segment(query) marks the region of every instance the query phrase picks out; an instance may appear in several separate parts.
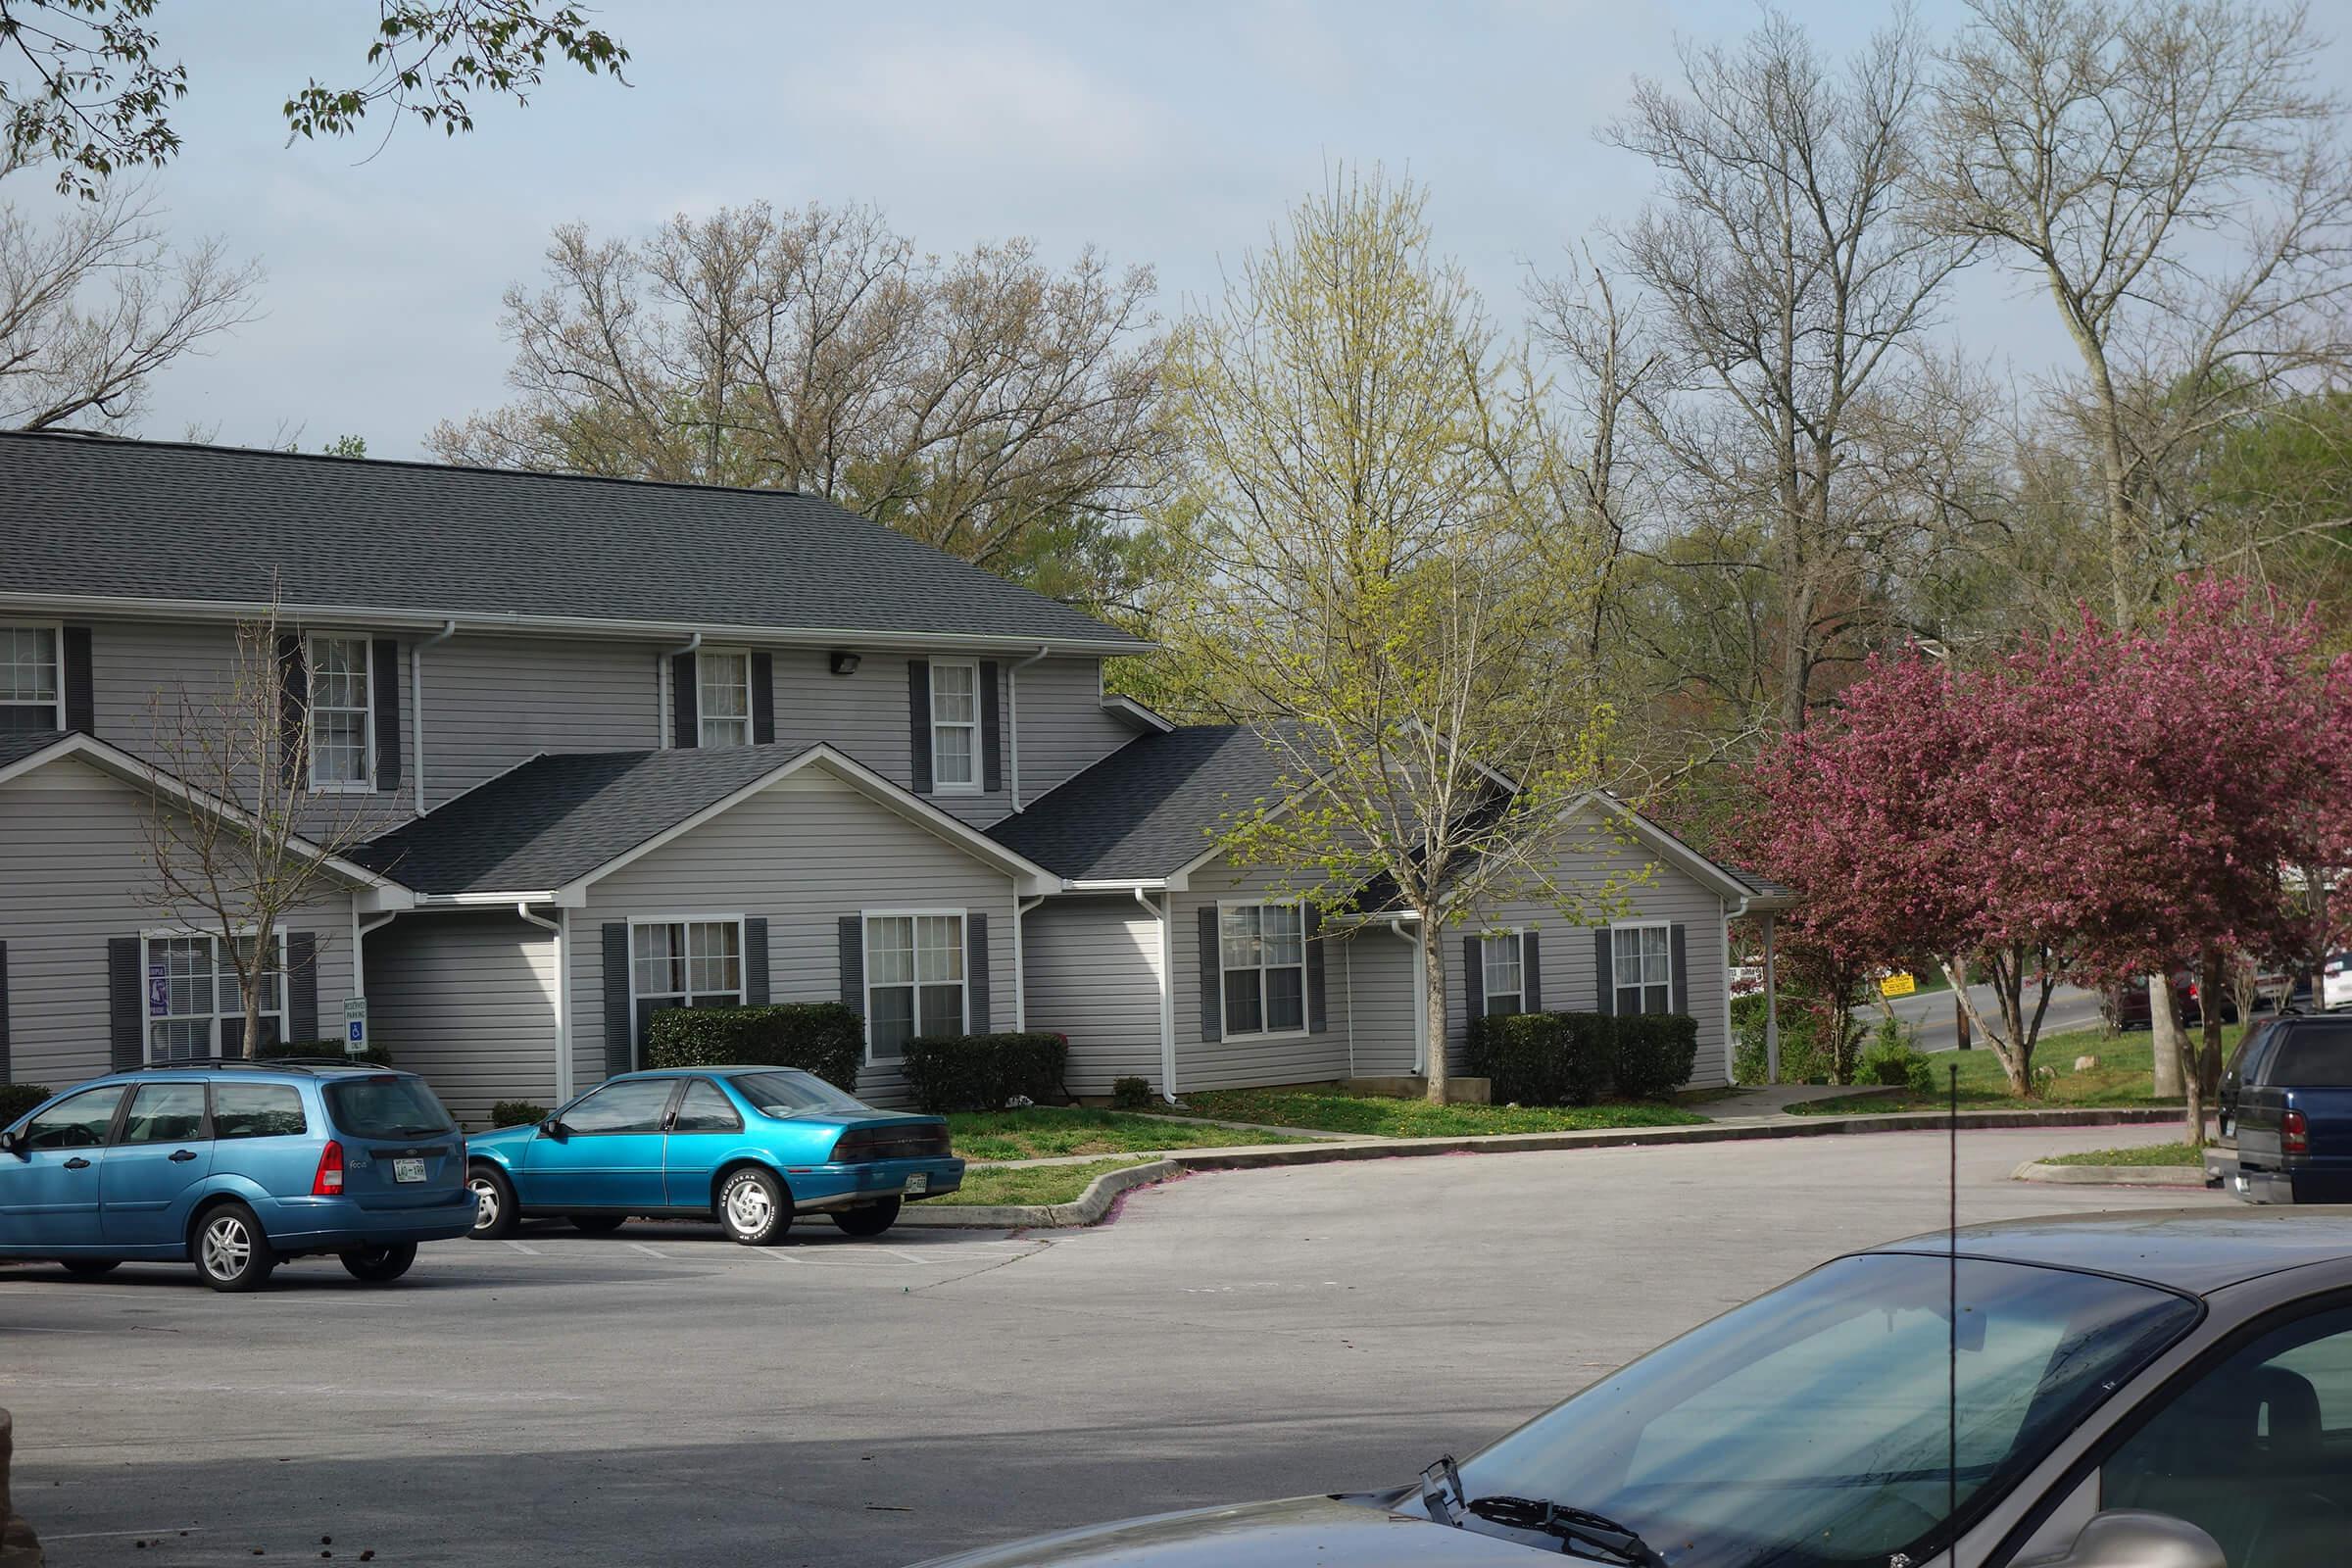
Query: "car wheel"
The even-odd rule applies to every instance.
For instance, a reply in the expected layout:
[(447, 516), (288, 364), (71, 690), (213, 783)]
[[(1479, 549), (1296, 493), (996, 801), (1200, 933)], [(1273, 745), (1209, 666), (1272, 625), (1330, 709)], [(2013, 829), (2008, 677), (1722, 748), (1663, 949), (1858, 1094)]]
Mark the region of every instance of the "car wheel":
[(880, 1235), (893, 1225), (901, 1212), (902, 1199), (892, 1196), (878, 1202), (833, 1211), (831, 1217), (836, 1226), (852, 1237), (868, 1238)]
[(730, 1238), (742, 1246), (768, 1246), (781, 1239), (789, 1229), (794, 1215), (783, 1184), (765, 1169), (746, 1166), (729, 1174), (721, 1185), (716, 1205), (717, 1219)]
[(229, 1202), (207, 1210), (197, 1224), (194, 1249), (196, 1269), (208, 1285), (221, 1292), (251, 1292), (265, 1286), (278, 1260), (256, 1215), (242, 1203)]
[(355, 1279), (371, 1284), (388, 1284), (401, 1278), (411, 1267), (416, 1255), (417, 1246), (414, 1243), (364, 1246), (345, 1250), (339, 1253), (340, 1262)]
[(475, 1197), (477, 1211), (469, 1236), (476, 1239), (499, 1239), (511, 1235), (519, 1223), (519, 1205), (512, 1181), (494, 1166), (476, 1165), (468, 1175), (467, 1185)]
[(67, 1272), (77, 1277), (96, 1277), (108, 1274), (120, 1266), (121, 1259), (73, 1258), (60, 1260)]
[(580, 1232), (590, 1235), (608, 1235), (617, 1230), (624, 1222), (626, 1216), (607, 1214), (574, 1214), (567, 1217), (570, 1224)]

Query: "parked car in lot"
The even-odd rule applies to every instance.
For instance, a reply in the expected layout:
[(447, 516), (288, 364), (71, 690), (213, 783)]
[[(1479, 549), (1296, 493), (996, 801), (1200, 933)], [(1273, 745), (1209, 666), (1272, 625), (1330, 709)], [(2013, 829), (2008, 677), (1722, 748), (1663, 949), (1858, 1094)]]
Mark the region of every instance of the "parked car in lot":
[(55, 1259), (75, 1275), (94, 1276), (132, 1260), (192, 1260), (204, 1282), (221, 1291), (257, 1290), (286, 1258), (332, 1252), (363, 1282), (389, 1283), (409, 1270), (420, 1242), (464, 1236), (475, 1210), (465, 1183), (465, 1139), (424, 1081), (410, 1072), (320, 1062), (215, 1060), (165, 1064), (94, 1080), (54, 1097), (0, 1132), (0, 1256)]
[(2352, 1007), (2352, 953), (2329, 953), (2323, 962), (2320, 981), (2322, 993), (2318, 1005), (2329, 1009)]
[(1837, 1259), (1671, 1342), (1457, 1464), (1441, 1459), (1414, 1482), (1390, 1489), (1160, 1515), (941, 1559), (941, 1568), (1294, 1568), (1344, 1563), (1365, 1568), (1507, 1568), (1540, 1551), (1633, 1568), (2318, 1568), (2346, 1561), (2352, 1524), (2352, 1215), (2221, 1209), (2021, 1219), (1921, 1237)]
[(783, 1067), (732, 1066), (636, 1072), (610, 1079), (537, 1124), (479, 1134), (471, 1141), (469, 1181), (479, 1204), (472, 1235), (504, 1237), (525, 1216), (560, 1215), (590, 1234), (609, 1232), (633, 1215), (715, 1219), (733, 1240), (753, 1247), (779, 1241), (799, 1213), (821, 1212), (852, 1236), (878, 1236), (896, 1222), (904, 1202), (954, 1191), (960, 1185), (964, 1163), (951, 1154), (947, 1124), (939, 1117), (877, 1110), (809, 1073)]
[(2327, 1203), (2352, 1201), (2352, 1016), (2287, 1014), (2251, 1028), (2227, 1065), (2217, 1096), (2219, 1129), (2225, 1147), (2209, 1157), (2208, 1168), (2232, 1194), (2250, 1202)]
[[(2145, 978), (2109, 989), (2108, 1003), (2118, 1029), (2144, 1030), (2152, 1027), (2151, 1002)], [(2172, 981), (2180, 1015), (2184, 1026), (2201, 1024), (2203, 1012), (2199, 984), (2184, 970), (2173, 974)], [(2238, 1021), (2238, 1009), (2235, 999), (2225, 993), (2220, 1000), (2220, 1017), (2225, 1024)]]

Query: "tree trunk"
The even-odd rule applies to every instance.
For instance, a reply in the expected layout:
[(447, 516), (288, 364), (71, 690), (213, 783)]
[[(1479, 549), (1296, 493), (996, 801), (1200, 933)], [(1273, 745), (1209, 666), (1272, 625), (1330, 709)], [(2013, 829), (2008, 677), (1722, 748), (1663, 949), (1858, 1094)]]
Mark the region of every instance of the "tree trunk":
[[(2016, 1036), (2005, 1038), (1984, 1019), (1966, 986), (1969, 958), (1965, 955), (1937, 961), (1952, 985), (1957, 1004), (1979, 1034), (1983, 1035), (2002, 1065), (2011, 1094), (2021, 1098), (2029, 1097), (2032, 1091), (2028, 1055), (2022, 1054), (2015, 1042)], [(1996, 961), (1992, 966), (1995, 972), (1997, 993), (1998, 965)]]
[(2182, 1094), (2181, 1062), (2185, 1047), (2169, 971), (2151, 976), (2147, 982), (2151, 1020), (2153, 1064), (2153, 1095), (2159, 1099), (2170, 1099)]
[[(264, 920), (251, 940), (251, 946), (240, 968), (239, 980), (242, 994), (244, 1024), (242, 1054), (249, 1058), (258, 1056), (261, 1043), (260, 1033), (263, 998), (260, 987), (269, 970), (267, 961), (273, 940), (273, 922)], [(281, 976), (278, 983), (284, 985), (286, 980)]]
[(1425, 1075), (1427, 1101), (1433, 1103), (1446, 1103), (1448, 1088), (1448, 1027), (1445, 943), (1435, 915), (1425, 912), (1422, 919), (1426, 1028), (1428, 1051)]
[[(1955, 981), (1954, 1008), (1955, 1018), (1956, 1050), (1965, 1052), (1973, 1049), (1971, 1021), (1965, 999), (1958, 994), (1962, 987)], [(1967, 974), (1966, 956), (1960, 956), (1953, 964), (1944, 965), (1948, 976), (1956, 970), (1960, 981), (1965, 981)]]
[[(2200, 990), (2202, 1049), (2195, 1066), (2201, 1101), (2218, 1094), (2223, 1056), (2223, 1033), (2222, 1004), (2226, 991), (2225, 961), (2219, 948), (2209, 944), (2202, 952)], [(2250, 1008), (2241, 1004), (2241, 1017), (2250, 1014)]]

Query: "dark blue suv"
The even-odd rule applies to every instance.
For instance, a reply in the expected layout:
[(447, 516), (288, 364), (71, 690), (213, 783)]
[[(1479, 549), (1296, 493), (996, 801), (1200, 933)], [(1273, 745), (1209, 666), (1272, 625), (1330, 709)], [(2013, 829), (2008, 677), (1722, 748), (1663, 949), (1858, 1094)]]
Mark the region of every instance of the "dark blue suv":
[(0, 1133), (0, 1256), (55, 1259), (75, 1275), (101, 1275), (126, 1260), (192, 1260), (204, 1282), (221, 1291), (257, 1290), (285, 1257), (333, 1252), (360, 1281), (388, 1284), (408, 1271), (420, 1242), (464, 1236), (473, 1224), (477, 1202), (467, 1188), (465, 1138), (424, 1081), (412, 1073), (334, 1062), (215, 1060), (165, 1064), (95, 1080), (53, 1098)]

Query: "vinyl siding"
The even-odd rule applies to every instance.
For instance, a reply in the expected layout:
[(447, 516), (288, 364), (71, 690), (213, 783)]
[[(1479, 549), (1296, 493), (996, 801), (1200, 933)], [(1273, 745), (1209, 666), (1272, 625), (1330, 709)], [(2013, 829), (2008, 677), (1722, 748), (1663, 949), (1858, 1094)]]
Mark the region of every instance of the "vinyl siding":
[(1136, 738), (1135, 730), (1101, 707), (1101, 661), (1053, 657), (1023, 667), (1018, 673), (1021, 777), (1024, 802), (1031, 802)]
[(1420, 947), (1417, 940), (1400, 938), (1385, 928), (1367, 927), (1335, 944), (1331, 956), (1335, 1028), (1341, 1025), (1336, 1000), (1344, 993), (1348, 999), (1345, 1018), (1353, 1076), (1408, 1075), (1418, 1071), (1415, 1021), (1421, 990)]
[[(0, 785), (0, 941), (7, 944), (12, 1080), (62, 1087), (110, 1070), (107, 940), (184, 923), (152, 906), (146, 803), (138, 790), (69, 758)], [(313, 933), (317, 943), (318, 1024), (322, 1034), (337, 1031), (351, 987), (349, 899), (337, 893), (287, 917), (284, 930)]]
[(404, 915), (364, 938), (370, 1030), (399, 1066), (423, 1074), (452, 1113), (468, 1127), (487, 1127), (493, 1102), (517, 1099), (551, 1106), (557, 1103), (556, 935), (507, 913), (437, 913)]
[(657, 644), (577, 639), (532, 639), (461, 634), (422, 652), (425, 784), (427, 805), (439, 804), (537, 754), (655, 749), (663, 743), (660, 689), (662, 650)]
[[(1011, 1028), (1014, 1001), (1011, 938), (1014, 902), (1010, 878), (828, 777), (806, 771), (794, 774), (712, 820), (591, 885), (586, 907), (572, 911), (572, 1041), (575, 1089), (600, 1081), (604, 1059), (601, 927), (606, 922), (637, 918), (767, 917), (769, 925), (771, 1002), (841, 1000), (837, 918), (884, 908), (958, 908), (986, 913), (989, 920), (992, 1027)], [(859, 1094), (885, 1103), (905, 1100), (904, 1084), (895, 1069), (867, 1070)]]
[[(1331, 1081), (1349, 1076), (1348, 1037), (1337, 1007), (1327, 1004), (1327, 1030), (1279, 1038), (1248, 1037), (1205, 1041), (1201, 1039), (1200, 911), (1225, 899), (1250, 897), (1264, 891), (1274, 880), (1264, 873), (1238, 869), (1229, 862), (1216, 862), (1192, 874), (1190, 890), (1175, 895), (1174, 991), (1178, 1092)], [(1341, 972), (1332, 966), (1337, 956), (1326, 946), (1326, 999), (1342, 995)]]
[(1163, 1077), (1159, 1021), (1160, 922), (1129, 898), (1052, 898), (1025, 916), (1023, 930), (1029, 1028), (1065, 1034), (1071, 1042), (1066, 1084), (1077, 1095), (1107, 1095), (1118, 1076), (1141, 1076), (1158, 1088)]

